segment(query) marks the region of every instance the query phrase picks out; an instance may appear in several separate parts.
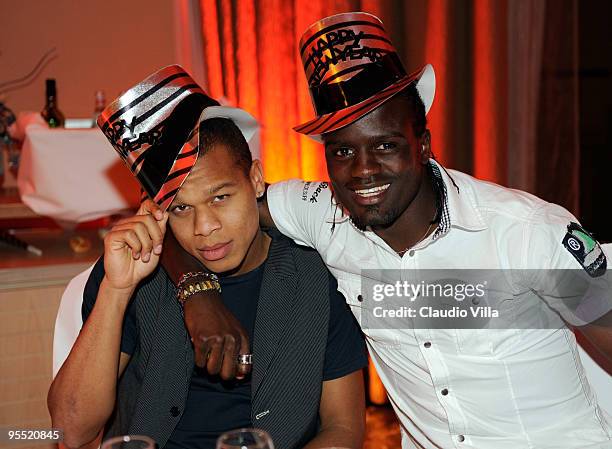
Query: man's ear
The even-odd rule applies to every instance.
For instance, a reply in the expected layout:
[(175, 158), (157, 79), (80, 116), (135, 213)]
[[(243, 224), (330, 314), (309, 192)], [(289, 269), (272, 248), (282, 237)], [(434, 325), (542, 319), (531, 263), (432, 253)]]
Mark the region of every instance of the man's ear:
[(420, 158), (422, 165), (426, 165), (431, 157), (432, 152), (431, 151), (431, 137), (430, 130), (426, 129), (420, 139)]
[(249, 175), (251, 183), (256, 193), (257, 198), (260, 198), (265, 192), (265, 183), (263, 175), (263, 171), (261, 163), (259, 160), (255, 159), (252, 162)]

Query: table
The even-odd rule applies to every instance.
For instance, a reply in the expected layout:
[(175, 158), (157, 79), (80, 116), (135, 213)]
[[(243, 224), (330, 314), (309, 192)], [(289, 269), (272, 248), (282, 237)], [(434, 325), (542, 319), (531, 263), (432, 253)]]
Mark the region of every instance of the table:
[(99, 129), (50, 129), (38, 114), (22, 114), (18, 119), (18, 127), (23, 134), (24, 139), (17, 183), (22, 201), (38, 214), (50, 217), (61, 222), (79, 223), (104, 217), (138, 207), (140, 190), (137, 182)]
[[(0, 426), (18, 428), (51, 428), (51, 421), (46, 403), (47, 394), (52, 378), (52, 356), (54, 325), (62, 293), (70, 280), (93, 263), (103, 250), (103, 243), (96, 230), (68, 231), (59, 229), (29, 230), (16, 230), (16, 236), (33, 244), (44, 251), (41, 258), (0, 242), (0, 314), (2, 318), (0, 329), (0, 376), (1, 380), (0, 407)], [(87, 238), (93, 243), (89, 251), (77, 254), (70, 249), (69, 240), (76, 235)], [(22, 449), (58, 449), (56, 444), (37, 445), (31, 444), (24, 445), (0, 441), (0, 449)]]

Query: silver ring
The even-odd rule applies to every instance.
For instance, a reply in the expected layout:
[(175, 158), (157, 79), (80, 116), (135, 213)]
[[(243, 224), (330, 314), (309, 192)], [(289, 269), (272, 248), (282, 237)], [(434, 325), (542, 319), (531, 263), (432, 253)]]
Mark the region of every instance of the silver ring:
[(237, 361), (239, 364), (246, 365), (252, 365), (252, 354), (241, 354), (237, 356)]

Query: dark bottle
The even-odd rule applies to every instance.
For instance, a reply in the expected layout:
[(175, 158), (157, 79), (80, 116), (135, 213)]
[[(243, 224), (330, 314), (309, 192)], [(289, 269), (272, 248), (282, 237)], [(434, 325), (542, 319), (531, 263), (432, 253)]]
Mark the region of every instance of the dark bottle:
[(46, 79), (46, 104), (44, 108), (41, 112), (42, 117), (47, 123), (50, 128), (64, 127), (64, 116), (57, 106), (56, 83), (55, 79)]
[(95, 103), (92, 123), (92, 127), (95, 128), (97, 125), (97, 119), (100, 113), (105, 109), (106, 105), (106, 101), (104, 92), (100, 90), (95, 92)]

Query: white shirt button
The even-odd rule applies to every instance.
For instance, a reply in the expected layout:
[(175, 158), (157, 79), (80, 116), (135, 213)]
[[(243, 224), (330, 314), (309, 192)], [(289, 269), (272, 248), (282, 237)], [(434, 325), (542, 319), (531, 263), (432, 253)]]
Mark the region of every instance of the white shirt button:
[(465, 439), (464, 435), (458, 435), (457, 440), (460, 442), (464, 442), (465, 440)]
[(449, 389), (445, 388), (441, 390), (441, 394), (444, 396), (448, 395), (448, 390)]
[(415, 253), (415, 251), (414, 250), (410, 250), (408, 253), (409, 257), (413, 257)]

